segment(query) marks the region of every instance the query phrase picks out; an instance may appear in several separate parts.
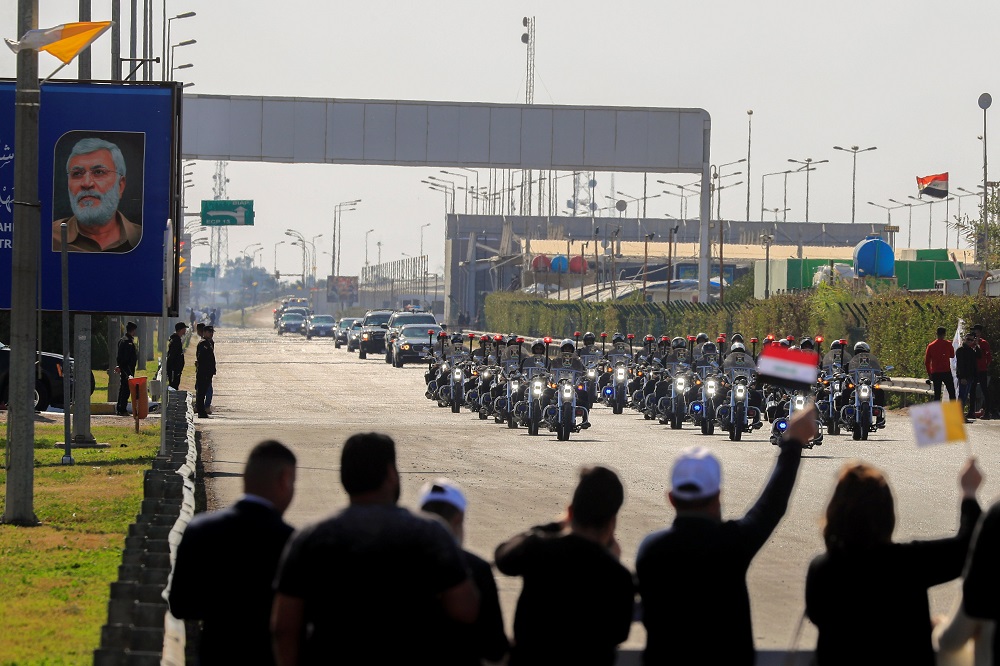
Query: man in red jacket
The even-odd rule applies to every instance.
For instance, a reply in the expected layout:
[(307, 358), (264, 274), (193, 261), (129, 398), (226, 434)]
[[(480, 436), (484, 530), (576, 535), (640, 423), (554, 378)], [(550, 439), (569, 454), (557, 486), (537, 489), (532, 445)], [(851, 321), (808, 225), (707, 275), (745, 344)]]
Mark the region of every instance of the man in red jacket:
[(983, 400), (980, 409), (982, 419), (990, 419), (992, 407), (989, 397), (989, 383), (988, 368), (992, 361), (992, 355), (989, 343), (983, 336), (983, 328), (982, 324), (977, 324), (971, 329), (978, 339), (978, 347), (982, 352), (977, 358), (977, 373), (975, 381), (970, 387), (970, 405), (974, 406), (976, 402), (976, 384), (981, 388)]
[(945, 339), (946, 329), (940, 326), (937, 330), (937, 338), (927, 346), (925, 354), (925, 365), (928, 375), (933, 383), (934, 401), (941, 401), (941, 386), (943, 382), (948, 392), (950, 400), (955, 400), (955, 389), (951, 366), (951, 360), (955, 355), (952, 343)]

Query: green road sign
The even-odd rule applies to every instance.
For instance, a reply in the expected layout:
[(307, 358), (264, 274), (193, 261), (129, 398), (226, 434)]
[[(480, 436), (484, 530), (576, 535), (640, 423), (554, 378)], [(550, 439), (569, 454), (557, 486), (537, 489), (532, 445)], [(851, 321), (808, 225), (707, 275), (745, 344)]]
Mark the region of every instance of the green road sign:
[(253, 200), (202, 200), (201, 212), (202, 226), (254, 226)]
[(192, 271), (192, 279), (196, 281), (204, 281), (210, 278), (214, 278), (216, 274), (215, 266), (197, 266)]

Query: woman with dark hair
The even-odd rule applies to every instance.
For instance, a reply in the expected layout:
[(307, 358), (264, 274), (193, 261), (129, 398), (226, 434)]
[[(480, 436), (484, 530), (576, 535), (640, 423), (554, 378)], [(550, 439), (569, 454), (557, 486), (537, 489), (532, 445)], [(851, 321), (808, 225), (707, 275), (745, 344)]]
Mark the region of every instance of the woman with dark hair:
[(895, 525), (894, 500), (886, 479), (880, 471), (864, 463), (847, 463), (842, 469), (827, 510), (823, 534), (827, 550), (810, 564), (806, 583), (806, 613), (819, 630), (816, 654), (818, 664), (925, 664), (932, 666), (936, 663), (931, 640), (932, 625), (927, 594), (928, 588), (960, 577), (971, 538), (981, 510), (975, 496), (983, 478), (971, 457), (964, 465), (959, 478), (962, 495), (960, 528), (955, 536), (934, 540), (894, 543), (891, 538)]

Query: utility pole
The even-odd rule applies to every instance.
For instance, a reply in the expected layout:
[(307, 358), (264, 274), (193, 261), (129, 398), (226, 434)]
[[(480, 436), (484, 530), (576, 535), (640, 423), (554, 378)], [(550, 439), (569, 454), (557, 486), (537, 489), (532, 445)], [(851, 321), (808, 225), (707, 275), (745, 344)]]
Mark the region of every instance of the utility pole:
[[(38, 52), (34, 49), (23, 49), (17, 53), (17, 78), (15, 100), (15, 159), (14, 190), (17, 194), (14, 204), (11, 291), (11, 353), (8, 389), (8, 438), (5, 507), (2, 523), (37, 526), (38, 520), (33, 511), (34, 447), (34, 390), (35, 336), (34, 325), (37, 303), (37, 259), (40, 250), (41, 224), (38, 196), (38, 126), (40, 106), (40, 94), (38, 78)], [(38, 0), (18, 0), (17, 37), (37, 28)]]

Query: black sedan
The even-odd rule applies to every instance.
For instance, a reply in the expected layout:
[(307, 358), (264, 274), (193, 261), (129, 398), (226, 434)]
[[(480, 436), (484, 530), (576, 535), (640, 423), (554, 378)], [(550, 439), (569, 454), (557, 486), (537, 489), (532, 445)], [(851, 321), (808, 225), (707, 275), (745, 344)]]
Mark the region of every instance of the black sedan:
[[(65, 403), (63, 391), (63, 357), (58, 354), (42, 352), (40, 356), (40, 362), (35, 370), (40, 370), (40, 377), (36, 376), (35, 389), (35, 411), (43, 411), (50, 406), (65, 407)], [(0, 342), (0, 404), (7, 405), (9, 392), (9, 375), (11, 348)], [(92, 372), (90, 378), (90, 394), (95, 390), (96, 382)], [(69, 370), (72, 383), (73, 361), (71, 357)]]
[(338, 348), (348, 343), (348, 336), (355, 319), (351, 317), (346, 317), (338, 320), (334, 338), (335, 342), (335, 347)]
[(285, 313), (279, 321), (278, 334), (280, 335), (286, 332), (295, 333), (303, 333), (305, 328), (306, 322), (305, 318), (301, 314), (293, 313)]
[[(437, 333), (442, 330), (439, 325), (405, 325), (393, 341), (392, 362), (395, 367), (402, 367), (407, 362), (422, 361), (432, 352), (432, 340), (436, 340)], [(433, 330), (433, 338), (428, 332)]]
[(307, 324), (306, 333), (307, 340), (313, 337), (334, 337), (337, 324), (335, 318), (331, 315), (315, 315), (310, 317)]

